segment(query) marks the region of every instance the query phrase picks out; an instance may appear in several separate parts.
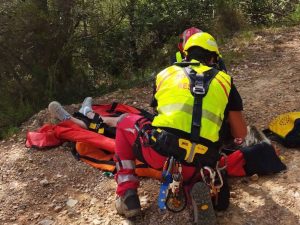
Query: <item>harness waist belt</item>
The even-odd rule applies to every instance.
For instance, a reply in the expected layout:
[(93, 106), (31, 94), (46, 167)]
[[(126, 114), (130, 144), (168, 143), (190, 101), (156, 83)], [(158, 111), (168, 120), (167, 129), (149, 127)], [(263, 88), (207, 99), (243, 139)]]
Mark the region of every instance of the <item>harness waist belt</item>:
[(172, 156), (177, 160), (185, 164), (197, 166), (210, 166), (214, 167), (219, 159), (220, 157), (218, 145), (217, 143), (214, 143), (207, 140), (197, 142), (193, 142), (188, 139), (182, 138), (175, 135), (162, 129), (156, 128), (157, 129), (152, 129), (150, 141), (150, 144), (153, 149), (162, 155), (169, 157)]

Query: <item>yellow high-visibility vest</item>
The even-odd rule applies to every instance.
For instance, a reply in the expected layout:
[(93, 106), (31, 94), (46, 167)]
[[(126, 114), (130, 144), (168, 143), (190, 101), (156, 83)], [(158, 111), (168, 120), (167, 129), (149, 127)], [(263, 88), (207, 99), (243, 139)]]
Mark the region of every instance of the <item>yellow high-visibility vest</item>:
[[(174, 65), (167, 68), (158, 74), (156, 80), (156, 88), (157, 86), (155, 97), (157, 100), (158, 104), (157, 108), (158, 114), (153, 120), (152, 125), (158, 127), (164, 127), (177, 129), (191, 134), (192, 115), (193, 111), (194, 96), (191, 94), (190, 87), (190, 79), (182, 67)], [(219, 71), (216, 76), (212, 79), (207, 93), (203, 99), (202, 106), (201, 128), (199, 136), (207, 139), (213, 142), (219, 141), (219, 132), (224, 119), (224, 113), (228, 102), (228, 98), (231, 88), (231, 77), (226, 73)], [(192, 66), (193, 70), (200, 74), (211, 69), (211, 68), (201, 64), (198, 66)]]

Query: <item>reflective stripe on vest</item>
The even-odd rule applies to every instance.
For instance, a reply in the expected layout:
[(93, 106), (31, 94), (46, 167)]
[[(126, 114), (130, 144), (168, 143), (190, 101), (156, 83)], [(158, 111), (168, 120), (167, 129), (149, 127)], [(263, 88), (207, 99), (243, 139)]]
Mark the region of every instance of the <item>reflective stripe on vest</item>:
[(182, 55), (180, 51), (176, 52), (176, 62), (182, 62), (183, 58), (182, 59)]
[[(192, 115), (193, 110), (193, 106), (185, 104), (179, 103), (175, 103), (173, 104), (165, 105), (159, 108), (159, 113), (166, 114), (170, 113), (173, 111), (181, 111), (186, 113)], [(211, 112), (205, 109), (203, 109), (202, 112), (202, 116), (211, 121), (219, 125), (220, 127), (222, 124), (222, 118), (214, 113), (215, 112)]]
[[(166, 69), (157, 75), (156, 83), (157, 89), (155, 96), (158, 103), (157, 109), (159, 114), (153, 120), (152, 125), (158, 127), (163, 127), (174, 128), (189, 133), (191, 132), (192, 112), (193, 108), (194, 98), (190, 91), (190, 80), (183, 68), (176, 66), (171, 66)], [(231, 88), (231, 77), (223, 72), (219, 72), (211, 82), (206, 96), (203, 98), (201, 128), (200, 136), (214, 142), (219, 141), (219, 133), (224, 117), (224, 112), (228, 102), (228, 98)], [(191, 67), (198, 73), (202, 73), (210, 69), (209, 67), (201, 65)]]

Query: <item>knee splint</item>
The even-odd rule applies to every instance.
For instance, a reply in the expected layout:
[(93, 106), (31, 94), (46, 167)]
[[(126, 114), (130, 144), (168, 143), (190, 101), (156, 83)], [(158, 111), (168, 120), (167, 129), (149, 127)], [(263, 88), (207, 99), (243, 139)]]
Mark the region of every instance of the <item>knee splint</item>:
[(96, 132), (100, 134), (104, 134), (104, 125), (103, 120), (100, 116), (99, 114), (95, 113), (94, 117), (91, 121), (88, 126), (88, 129)]
[(103, 121), (103, 120), (98, 113), (95, 113), (94, 118), (92, 119), (90, 119), (82, 114), (78, 112), (77, 112), (72, 115), (76, 118), (77, 118), (84, 122), (88, 130), (95, 132), (99, 134), (104, 135), (111, 138), (115, 137), (116, 129), (115, 127), (110, 127), (106, 125)]

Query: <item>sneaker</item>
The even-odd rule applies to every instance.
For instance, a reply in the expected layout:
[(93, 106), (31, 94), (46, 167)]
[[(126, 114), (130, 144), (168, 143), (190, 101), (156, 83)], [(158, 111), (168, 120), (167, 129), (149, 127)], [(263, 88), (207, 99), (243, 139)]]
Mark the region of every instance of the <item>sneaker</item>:
[(141, 212), (141, 207), (139, 198), (137, 194), (137, 191), (132, 189), (128, 189), (130, 190), (127, 190), (124, 196), (118, 196), (115, 204), (116, 209), (118, 214), (123, 215), (127, 218), (133, 217), (137, 215)]
[(88, 112), (92, 112), (92, 97), (86, 97), (83, 102), (81, 108), (79, 110), (80, 113), (86, 116)]
[(71, 118), (71, 115), (63, 108), (59, 102), (55, 101), (54, 101), (49, 104), (48, 109), (53, 116), (61, 121), (67, 120)]
[(205, 183), (201, 182), (197, 182), (193, 187), (191, 191), (191, 196), (193, 209), (194, 217), (194, 224), (201, 225), (216, 225), (216, 217), (212, 202), (211, 200), (210, 189)]

